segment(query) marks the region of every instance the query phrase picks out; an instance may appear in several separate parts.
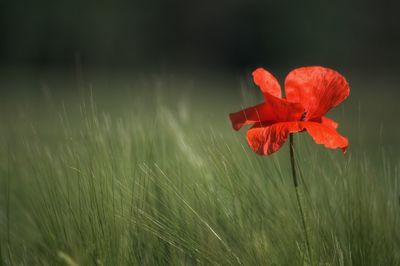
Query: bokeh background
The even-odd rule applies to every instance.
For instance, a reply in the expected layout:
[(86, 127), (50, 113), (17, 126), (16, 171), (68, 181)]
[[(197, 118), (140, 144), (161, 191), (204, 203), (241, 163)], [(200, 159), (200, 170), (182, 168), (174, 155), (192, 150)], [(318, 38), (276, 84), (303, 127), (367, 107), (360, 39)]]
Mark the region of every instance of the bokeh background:
[(400, 27), (399, 2), (394, 0), (384, 1), (283, 1), (206, 1), (160, 0), (138, 1), (117, 0), (113, 1), (54, 1), (46, 0), (30, 1), (22, 0), (18, 1), (4, 0), (0, 4), (0, 103), (11, 113), (7, 116), (12, 120), (19, 105), (28, 104), (32, 110), (44, 104), (36, 104), (44, 99), (45, 103), (66, 99), (65, 94), (60, 97), (53, 94), (60, 92), (77, 92), (69, 98), (76, 103), (85, 98), (80, 92), (90, 91), (97, 95), (102, 93), (108, 105), (120, 106), (128, 97), (124, 97), (123, 91), (162, 91), (172, 97), (172, 102), (183, 95), (187, 98), (202, 98), (199, 104), (217, 106), (226, 105), (226, 109), (218, 111), (220, 119), (225, 118), (227, 113), (246, 105), (254, 104), (257, 100), (242, 102), (243, 90), (253, 93), (258, 92), (251, 80), (251, 72), (257, 67), (266, 67), (282, 82), (288, 72), (294, 68), (306, 65), (321, 65), (336, 69), (346, 77), (351, 86), (351, 96), (346, 102), (352, 109), (345, 107), (346, 113), (355, 116), (347, 120), (366, 127), (365, 132), (376, 132), (369, 141), (378, 144), (377, 138), (384, 139), (395, 151), (400, 142), (397, 137), (400, 133), (400, 127), (393, 123), (399, 110), (397, 101), (399, 97)]
[[(56, 96), (58, 92), (77, 92), (69, 98), (74, 102), (79, 102), (86, 97), (78, 93), (91, 91), (110, 106), (130, 106), (126, 91), (162, 91), (172, 98), (172, 103), (180, 97), (187, 97), (189, 105), (193, 97), (199, 105), (227, 106), (215, 115), (228, 123), (227, 114), (245, 105), (255, 104), (257, 99), (242, 102), (244, 90), (254, 94), (258, 92), (251, 80), (251, 73), (254, 68), (262, 66), (274, 73), (282, 83), (286, 74), (294, 68), (306, 65), (320, 65), (330, 67), (342, 73), (351, 84), (351, 95), (343, 107), (348, 117), (348, 124), (365, 126), (364, 132), (374, 132), (368, 142), (377, 144), (380, 138), (394, 149), (400, 144), (397, 137), (400, 133), (400, 127), (393, 123), (399, 110), (397, 100), (400, 96), (399, 84), (400, 40), (400, 5), (398, 1), (280, 1), (209, 1), (158, 0), (140, 1), (115, 0), (111, 1), (74, 0), (68, 1), (52, 1), (48, 0), (28, 1), (24, 0), (16, 1), (7, 0), (0, 3), (0, 103), (8, 110), (11, 121), (16, 116), (15, 109), (25, 105), (32, 110), (48, 103), (66, 100), (66, 95)], [(148, 96), (144, 101), (150, 101)]]

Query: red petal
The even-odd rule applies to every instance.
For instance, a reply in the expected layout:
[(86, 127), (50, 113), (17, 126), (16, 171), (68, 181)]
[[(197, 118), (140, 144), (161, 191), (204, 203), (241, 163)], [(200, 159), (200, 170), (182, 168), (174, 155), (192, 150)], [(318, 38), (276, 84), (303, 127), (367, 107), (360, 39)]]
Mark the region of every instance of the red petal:
[(292, 103), (285, 100), (270, 95), (266, 95), (266, 103), (260, 104), (229, 115), (232, 125), (235, 130), (239, 130), (243, 125), (248, 124), (259, 122), (265, 125), (274, 122), (299, 121), (301, 117), (304, 112), (304, 108), (300, 104), (296, 103)]
[(287, 139), (290, 133), (300, 132), (306, 130), (317, 144), (321, 144), (330, 149), (341, 148), (345, 154), (348, 146), (348, 140), (342, 136), (332, 127), (316, 122), (283, 122), (267, 125), (269, 126), (264, 126), (259, 123), (256, 124), (247, 131), (247, 140), (249, 145), (254, 151), (260, 155), (269, 155), (280, 149)]
[(272, 118), (271, 113), (268, 109), (267, 104), (263, 103), (252, 107), (250, 107), (235, 113), (231, 113), (229, 116), (232, 124), (232, 126), (235, 130), (239, 130), (242, 126), (246, 124), (250, 124), (258, 122), (266, 122), (271, 120)]
[(298, 132), (303, 130), (302, 122), (284, 122), (282, 123), (276, 123), (269, 126), (263, 126), (259, 123), (256, 124), (248, 130), (247, 135), (247, 140), (249, 145), (257, 154), (262, 155), (269, 155), (275, 152), (280, 149), (285, 142), (289, 135), (289, 133)]
[(257, 68), (253, 73), (253, 77), (255, 84), (259, 86), (264, 95), (269, 94), (279, 98), (281, 98), (281, 89), (279, 84), (275, 77), (269, 72), (262, 68)]
[(318, 118), (322, 116), (332, 108), (336, 106), (348, 96), (350, 91), (349, 86), (345, 78), (340, 74), (334, 70), (317, 66), (312, 67), (304, 67), (296, 69), (290, 72), (286, 78), (285, 83), (285, 90), (288, 101), (301, 103), (307, 111), (306, 120), (310, 120), (314, 118)]
[(324, 116), (322, 117), (321, 118), (321, 122), (322, 124), (335, 129), (338, 127), (338, 123), (331, 119)]
[(324, 116), (322, 117), (313, 119), (310, 121), (309, 119), (309, 122), (315, 122), (320, 123), (324, 125), (332, 128), (335, 129), (338, 127), (338, 123), (331, 119)]
[(268, 94), (265, 94), (264, 96), (266, 100), (267, 109), (270, 113), (273, 118), (275, 118), (270, 120), (277, 122), (298, 121), (300, 120), (305, 111), (304, 107), (298, 103), (294, 103), (290, 102), (285, 99), (278, 98)]
[(318, 144), (323, 144), (327, 148), (335, 149), (340, 147), (345, 154), (348, 146), (348, 140), (342, 136), (333, 128), (323, 124), (314, 122), (302, 122), (304, 127), (314, 140)]

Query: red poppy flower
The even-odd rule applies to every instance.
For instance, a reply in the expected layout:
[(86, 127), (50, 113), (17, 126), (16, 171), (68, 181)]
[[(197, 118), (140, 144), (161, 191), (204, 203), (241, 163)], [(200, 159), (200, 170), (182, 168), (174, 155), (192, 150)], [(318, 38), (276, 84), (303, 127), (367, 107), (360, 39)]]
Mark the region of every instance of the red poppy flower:
[(274, 76), (263, 68), (258, 68), (253, 73), (254, 83), (259, 86), (266, 102), (229, 115), (234, 130), (239, 130), (243, 125), (250, 124), (254, 125), (247, 131), (247, 140), (251, 148), (257, 153), (261, 155), (269, 155), (279, 150), (291, 133), (307, 131), (317, 144), (322, 144), (328, 148), (341, 148), (344, 154), (348, 146), (348, 140), (336, 131), (338, 124), (334, 121), (324, 116), (330, 109), (336, 106), (348, 96), (350, 91), (349, 86), (345, 78), (340, 74), (334, 70), (318, 66), (311, 67), (303, 67), (295, 69), (288, 74), (285, 81), (285, 89), (286, 97), (282, 97), (280, 85)]

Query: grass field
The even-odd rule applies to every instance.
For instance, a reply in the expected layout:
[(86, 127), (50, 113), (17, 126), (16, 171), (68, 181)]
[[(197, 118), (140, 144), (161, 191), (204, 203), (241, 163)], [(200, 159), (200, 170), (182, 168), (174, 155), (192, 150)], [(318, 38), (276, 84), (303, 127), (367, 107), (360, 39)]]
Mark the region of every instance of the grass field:
[[(67, 80), (9, 81), (1, 83), (8, 92), (2, 92), (0, 102), (0, 265), (375, 265), (400, 265), (400, 236), (399, 127), (395, 112), (399, 110), (397, 101), (399, 94), (389, 81), (354, 79), (348, 76), (352, 91), (350, 98), (330, 114), (340, 124), (339, 131), (350, 140), (349, 151), (344, 157), (339, 150), (327, 150), (316, 144), (305, 134), (295, 135), (296, 156), (301, 173), (300, 189), (310, 240), (312, 260), (308, 258), (290, 170), (288, 145), (271, 157), (259, 157), (249, 149), (244, 138), (245, 129), (238, 133), (230, 128), (228, 113), (259, 102), (260, 97), (256, 87), (246, 80), (236, 79), (227, 82), (220, 80), (201, 82), (162, 76), (149, 78), (126, 79), (118, 77), (93, 78), (91, 83)], [(388, 88), (382, 94), (382, 85)]]

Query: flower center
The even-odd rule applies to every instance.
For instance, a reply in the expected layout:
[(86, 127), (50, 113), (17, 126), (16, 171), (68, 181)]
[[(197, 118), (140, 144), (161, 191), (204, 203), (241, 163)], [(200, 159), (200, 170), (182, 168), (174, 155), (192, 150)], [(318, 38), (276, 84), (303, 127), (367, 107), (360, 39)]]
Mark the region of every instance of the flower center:
[(307, 114), (307, 112), (304, 112), (301, 117), (300, 120), (300, 121), (304, 121)]

